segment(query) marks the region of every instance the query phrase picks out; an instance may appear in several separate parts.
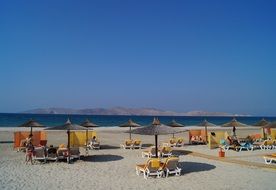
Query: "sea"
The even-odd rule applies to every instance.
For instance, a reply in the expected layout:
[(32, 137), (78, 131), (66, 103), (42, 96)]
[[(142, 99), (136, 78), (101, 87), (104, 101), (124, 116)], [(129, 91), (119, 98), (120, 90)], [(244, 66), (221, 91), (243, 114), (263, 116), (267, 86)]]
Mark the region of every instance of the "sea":
[[(16, 127), (22, 124), (30, 119), (33, 119), (46, 126), (47, 127), (51, 127), (60, 125), (64, 124), (67, 120), (69, 118), (73, 124), (80, 124), (87, 119), (101, 127), (114, 127), (124, 123), (131, 119), (135, 122), (143, 126), (149, 125), (152, 121), (154, 117), (152, 116), (125, 116), (89, 115), (80, 115), (46, 114), (24, 114), (4, 113), (0, 113), (0, 127)], [(206, 116), (202, 117), (194, 116), (158, 116), (161, 123), (166, 124), (172, 121), (173, 119), (182, 124), (186, 126), (194, 126), (206, 119), (210, 122), (219, 125), (223, 124), (230, 121), (234, 117), (218, 117), (210, 116), (206, 117)], [(276, 117), (252, 117), (246, 116), (248, 117), (235, 117), (238, 121), (244, 123), (248, 125), (253, 125), (259, 121), (263, 118), (271, 122), (276, 121)]]

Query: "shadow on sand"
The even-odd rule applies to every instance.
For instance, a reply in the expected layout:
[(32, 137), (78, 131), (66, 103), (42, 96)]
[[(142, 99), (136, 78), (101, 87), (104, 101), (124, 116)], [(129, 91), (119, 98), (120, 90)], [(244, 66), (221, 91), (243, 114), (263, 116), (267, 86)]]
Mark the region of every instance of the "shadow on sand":
[(83, 161), (92, 162), (108, 162), (122, 160), (124, 157), (117, 155), (105, 154), (107, 155), (93, 155), (87, 156), (82, 158)]
[(208, 171), (216, 168), (216, 166), (204, 163), (190, 162), (179, 162), (179, 166), (182, 168), (181, 173), (181, 175), (184, 175), (190, 173), (197, 172)]
[(192, 151), (184, 150), (173, 150), (172, 153), (173, 155), (178, 156), (187, 155), (192, 153)]
[(101, 145), (101, 149), (120, 149), (120, 147), (118, 146), (105, 145)]

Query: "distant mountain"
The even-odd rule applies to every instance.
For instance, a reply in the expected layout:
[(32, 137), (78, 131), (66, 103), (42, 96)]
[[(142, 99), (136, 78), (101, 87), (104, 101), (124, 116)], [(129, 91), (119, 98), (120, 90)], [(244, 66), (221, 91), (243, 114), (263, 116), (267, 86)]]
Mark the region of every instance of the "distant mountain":
[(108, 108), (110, 109), (103, 108), (81, 109), (59, 108), (42, 108), (30, 110), (22, 112), (20, 113), (39, 114), (70, 114), (91, 115), (127, 115), (146, 116), (248, 116), (246, 115), (240, 115), (227, 113), (219, 112), (194, 111), (183, 113), (170, 111), (166, 111), (158, 109), (152, 108), (131, 108), (119, 107), (116, 107), (112, 108)]

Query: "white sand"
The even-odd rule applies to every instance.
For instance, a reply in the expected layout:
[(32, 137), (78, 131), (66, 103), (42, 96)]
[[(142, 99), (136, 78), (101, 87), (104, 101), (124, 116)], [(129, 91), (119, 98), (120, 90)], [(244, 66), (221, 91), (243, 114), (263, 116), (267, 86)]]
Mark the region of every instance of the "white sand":
[[(24, 153), (13, 151), (13, 143), (0, 143), (0, 189), (101, 189), (203, 189), (275, 189), (276, 181), (275, 182), (276, 170), (245, 166), (197, 157), (189, 155), (180, 155), (180, 163), (182, 170), (182, 176), (178, 177), (172, 176), (168, 178), (150, 178), (146, 180), (141, 176), (137, 176), (135, 172), (135, 165), (139, 163), (144, 163), (147, 159), (141, 157), (141, 150), (126, 150), (118, 149), (119, 144), (129, 135), (123, 132), (127, 129), (117, 128), (97, 128), (103, 149), (90, 151), (90, 157), (83, 158), (69, 165), (63, 162), (29, 165), (24, 165)], [(262, 155), (276, 151), (265, 151), (257, 150), (252, 152), (245, 151), (241, 152), (228, 151), (225, 156), (234, 157), (232, 158), (263, 163)], [(66, 132), (48, 132), (48, 144), (52, 144), (56, 145), (66, 142)], [(178, 150), (188, 150), (202, 153), (210, 155), (217, 155), (217, 150), (209, 150), (206, 145), (201, 145), (197, 146), (186, 146)], [(13, 131), (19, 129), (0, 128), (0, 141), (9, 141), (13, 140)], [(153, 136), (147, 136), (133, 135), (133, 137), (140, 138), (144, 144), (151, 144), (155, 141)], [(237, 130), (237, 134), (251, 134), (255, 132), (259, 132), (259, 129), (254, 128), (246, 131)], [(160, 142), (164, 142), (168, 140), (170, 136), (160, 136)], [(187, 139), (187, 133), (180, 135)]]

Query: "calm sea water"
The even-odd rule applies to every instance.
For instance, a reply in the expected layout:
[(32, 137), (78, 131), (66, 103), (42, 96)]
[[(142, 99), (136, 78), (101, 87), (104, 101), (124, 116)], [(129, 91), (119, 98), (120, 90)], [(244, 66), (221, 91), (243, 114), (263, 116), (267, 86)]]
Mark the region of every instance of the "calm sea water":
[[(72, 122), (78, 124), (82, 123), (86, 118), (97, 124), (101, 126), (117, 126), (125, 122), (131, 118), (136, 122), (142, 125), (147, 125), (151, 123), (153, 119), (153, 116), (109, 116), (87, 115), (63, 115), (41, 114), (8, 114), (2, 113), (0, 116), (0, 127), (14, 127), (19, 125), (23, 123), (32, 118), (48, 127), (64, 124), (69, 117)], [(171, 122), (172, 119), (175, 119), (176, 121), (185, 125), (195, 125), (201, 122), (206, 118), (208, 121), (218, 125), (231, 121), (232, 117), (197, 117), (177, 116), (161, 116), (157, 118), (159, 118), (161, 122), (165, 124)], [(250, 125), (252, 125), (264, 117), (237, 117), (238, 121)], [(276, 117), (265, 117), (266, 120), (271, 121), (276, 121)]]

